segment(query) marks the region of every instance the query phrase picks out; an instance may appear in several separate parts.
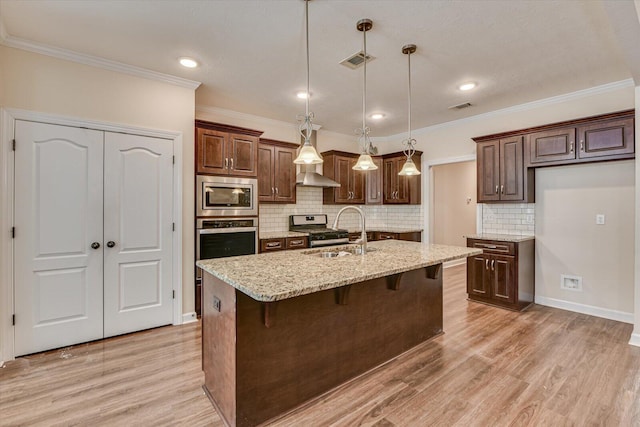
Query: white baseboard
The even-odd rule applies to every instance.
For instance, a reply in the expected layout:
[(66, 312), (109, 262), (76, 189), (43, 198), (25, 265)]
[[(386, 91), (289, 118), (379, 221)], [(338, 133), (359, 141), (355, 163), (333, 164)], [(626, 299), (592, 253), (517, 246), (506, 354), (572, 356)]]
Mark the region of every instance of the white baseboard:
[(188, 313), (184, 313), (182, 316), (182, 324), (186, 324), (194, 322), (197, 322), (197, 316), (196, 312), (190, 312)]
[(446, 268), (452, 267), (464, 264), (466, 264), (467, 260), (467, 258), (463, 258), (461, 259), (450, 261), (443, 263), (443, 267)]
[[(587, 305), (563, 300), (539, 296), (535, 296), (535, 303), (540, 305), (552, 307), (580, 313), (608, 319), (631, 324), (634, 324), (634, 314), (626, 312)], [(638, 335), (638, 344), (640, 347), (640, 335)]]
[(631, 345), (640, 347), (640, 334), (638, 333), (632, 333), (631, 338), (630, 336), (629, 344)]

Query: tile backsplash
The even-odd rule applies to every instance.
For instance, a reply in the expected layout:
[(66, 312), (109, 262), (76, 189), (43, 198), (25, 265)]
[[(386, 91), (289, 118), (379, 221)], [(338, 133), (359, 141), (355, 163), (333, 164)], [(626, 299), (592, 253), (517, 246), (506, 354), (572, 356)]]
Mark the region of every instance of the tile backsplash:
[[(316, 187), (297, 187), (296, 204), (269, 204), (265, 203), (260, 205), (259, 222), (261, 232), (275, 232), (288, 230), (289, 215), (298, 214), (327, 214), (330, 227), (338, 212), (345, 205), (323, 205), (322, 199), (323, 189)], [(381, 227), (406, 229), (411, 228), (423, 229), (423, 214), (421, 205), (401, 205), (397, 206), (383, 205), (358, 205), (365, 213), (368, 228)], [(345, 212), (340, 219), (340, 228), (353, 229), (358, 229), (360, 220), (356, 212)]]
[(535, 204), (521, 203), (523, 204), (479, 204), (482, 211), (482, 232), (492, 234), (529, 235), (534, 235), (535, 215)]

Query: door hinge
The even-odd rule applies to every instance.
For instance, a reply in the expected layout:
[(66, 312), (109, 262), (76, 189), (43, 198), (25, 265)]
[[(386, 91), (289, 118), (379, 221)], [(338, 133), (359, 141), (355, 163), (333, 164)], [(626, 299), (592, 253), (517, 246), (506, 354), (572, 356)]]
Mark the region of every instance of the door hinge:
[(172, 231), (175, 231), (175, 223), (172, 223)]
[(11, 232), (12, 239), (13, 238), (15, 238), (15, 227), (12, 227)]
[(12, 151), (15, 151), (16, 149), (16, 141), (14, 138), (12, 141)]
[(175, 299), (175, 290), (173, 290), (172, 293), (172, 298)]
[(12, 325), (15, 326), (15, 314), (13, 314), (12, 317)]

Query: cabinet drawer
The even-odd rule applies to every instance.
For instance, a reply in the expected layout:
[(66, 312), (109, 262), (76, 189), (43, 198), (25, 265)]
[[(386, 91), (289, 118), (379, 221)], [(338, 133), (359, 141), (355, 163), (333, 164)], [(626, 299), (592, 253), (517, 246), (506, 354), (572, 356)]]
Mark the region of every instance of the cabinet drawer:
[(485, 253), (504, 254), (511, 255), (515, 255), (515, 243), (511, 242), (495, 241), (488, 240), (468, 239), (467, 243), (467, 247), (483, 249)]
[(288, 237), (290, 238), (286, 238), (286, 249), (292, 249), (307, 248), (308, 246), (308, 238), (306, 237)]
[(260, 239), (260, 252), (268, 252), (275, 251), (284, 250), (286, 246), (285, 238), (277, 238), (273, 239)]

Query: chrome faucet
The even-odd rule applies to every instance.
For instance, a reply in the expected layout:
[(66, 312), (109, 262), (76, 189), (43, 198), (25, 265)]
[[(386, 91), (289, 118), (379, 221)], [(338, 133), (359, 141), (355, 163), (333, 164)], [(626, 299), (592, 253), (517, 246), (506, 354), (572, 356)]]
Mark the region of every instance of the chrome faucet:
[(361, 238), (354, 242), (361, 245), (361, 253), (362, 255), (366, 254), (367, 246), (367, 239), (365, 213), (359, 208), (355, 206), (346, 206), (339, 211), (335, 219), (333, 224), (332, 229), (336, 230), (338, 226), (339, 219), (342, 213), (347, 210), (354, 210), (359, 213), (361, 220)]

